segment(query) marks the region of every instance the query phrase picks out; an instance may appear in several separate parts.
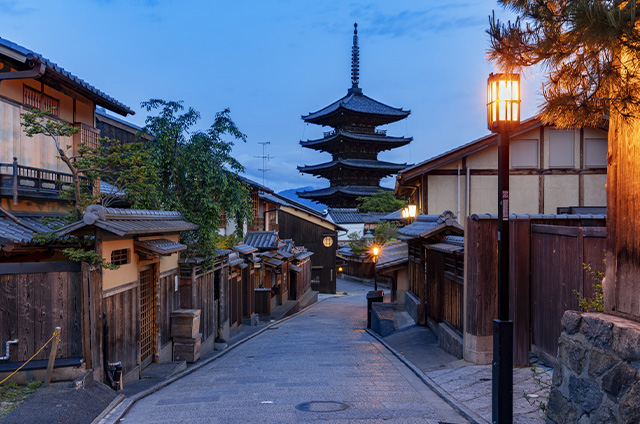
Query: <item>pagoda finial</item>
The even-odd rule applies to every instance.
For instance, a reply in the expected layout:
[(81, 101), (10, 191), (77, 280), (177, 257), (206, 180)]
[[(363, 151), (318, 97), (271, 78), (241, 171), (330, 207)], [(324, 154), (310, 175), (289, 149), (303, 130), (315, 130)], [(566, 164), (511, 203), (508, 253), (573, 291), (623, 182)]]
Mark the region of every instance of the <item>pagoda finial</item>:
[(357, 27), (357, 23), (354, 23), (354, 31), (352, 51), (352, 61), (351, 70), (352, 88), (358, 89), (359, 77), (359, 51), (358, 42)]

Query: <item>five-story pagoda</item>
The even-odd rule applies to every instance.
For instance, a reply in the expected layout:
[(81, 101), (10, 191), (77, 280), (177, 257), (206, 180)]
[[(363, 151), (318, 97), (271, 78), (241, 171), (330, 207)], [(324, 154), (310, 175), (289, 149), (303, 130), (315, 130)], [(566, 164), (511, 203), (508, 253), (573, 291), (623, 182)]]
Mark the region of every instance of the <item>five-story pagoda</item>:
[(318, 111), (301, 117), (306, 122), (331, 127), (331, 131), (324, 132), (324, 138), (299, 142), (304, 147), (332, 154), (332, 161), (315, 165), (298, 166), (298, 171), (329, 179), (331, 186), (317, 190), (298, 192), (297, 196), (325, 204), (331, 208), (353, 208), (357, 206), (357, 198), (371, 195), (381, 190), (389, 190), (380, 186), (380, 179), (395, 174), (407, 165), (381, 161), (377, 157), (379, 152), (403, 146), (411, 142), (412, 137), (391, 137), (386, 135), (386, 130), (378, 130), (378, 126), (389, 124), (406, 118), (411, 112), (388, 106), (364, 95), (359, 85), (359, 52), (357, 30), (357, 24), (354, 24), (354, 31), (352, 53), (352, 85), (345, 97)]

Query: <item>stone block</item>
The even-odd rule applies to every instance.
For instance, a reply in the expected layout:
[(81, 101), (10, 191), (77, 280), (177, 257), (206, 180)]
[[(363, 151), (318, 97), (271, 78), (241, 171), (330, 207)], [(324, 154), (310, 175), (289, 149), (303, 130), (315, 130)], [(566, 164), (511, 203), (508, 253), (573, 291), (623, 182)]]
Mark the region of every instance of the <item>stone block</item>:
[(631, 389), (622, 403), (619, 409), (620, 421), (627, 423), (640, 423), (640, 382), (637, 382)]
[(580, 375), (584, 369), (586, 362), (587, 347), (577, 340), (569, 337), (564, 333), (559, 337), (558, 350), (558, 360), (565, 365), (576, 374)]
[(636, 370), (632, 367), (625, 363), (621, 362), (605, 375), (602, 380), (602, 387), (605, 391), (607, 393), (616, 398), (627, 392), (636, 381)]
[(592, 349), (589, 354), (589, 372), (588, 370), (590, 376), (596, 378), (600, 376), (605, 372), (613, 367), (617, 363), (619, 362), (619, 359), (611, 355), (604, 353), (602, 353), (596, 349)]
[(547, 406), (547, 422), (560, 423), (566, 423), (575, 422), (577, 414), (576, 410), (572, 403), (567, 399), (554, 387), (551, 390)]
[(572, 375), (569, 381), (569, 392), (572, 402), (581, 406), (582, 411), (589, 413), (593, 412), (598, 408), (602, 401), (603, 396), (599, 384), (595, 381), (590, 379), (577, 377)]
[(582, 318), (583, 323), (581, 329), (582, 333), (589, 342), (600, 349), (605, 350), (608, 348), (612, 335), (613, 323), (603, 320), (601, 314), (584, 314)]
[(629, 326), (616, 325), (613, 331), (612, 350), (625, 361), (631, 362), (640, 360), (640, 328), (634, 323), (629, 323)]
[(562, 364), (559, 362), (557, 360), (553, 370), (552, 383), (553, 387), (559, 387), (562, 385), (563, 379), (563, 375)]
[(619, 423), (620, 421), (616, 418), (615, 409), (615, 405), (607, 404), (606, 405), (602, 405), (594, 415), (592, 420), (594, 423), (611, 424)]
[(563, 315), (561, 322), (562, 329), (569, 334), (574, 334), (580, 330), (580, 326), (582, 322), (582, 314), (577, 311), (567, 310)]

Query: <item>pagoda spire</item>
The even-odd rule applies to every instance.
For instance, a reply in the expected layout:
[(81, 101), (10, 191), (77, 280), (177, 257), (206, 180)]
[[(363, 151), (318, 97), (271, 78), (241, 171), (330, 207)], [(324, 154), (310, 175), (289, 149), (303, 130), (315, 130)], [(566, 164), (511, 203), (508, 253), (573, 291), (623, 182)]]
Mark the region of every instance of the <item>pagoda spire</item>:
[(352, 52), (351, 77), (352, 81), (352, 89), (358, 89), (359, 77), (359, 51), (358, 42), (357, 27), (357, 23), (354, 23), (354, 30)]

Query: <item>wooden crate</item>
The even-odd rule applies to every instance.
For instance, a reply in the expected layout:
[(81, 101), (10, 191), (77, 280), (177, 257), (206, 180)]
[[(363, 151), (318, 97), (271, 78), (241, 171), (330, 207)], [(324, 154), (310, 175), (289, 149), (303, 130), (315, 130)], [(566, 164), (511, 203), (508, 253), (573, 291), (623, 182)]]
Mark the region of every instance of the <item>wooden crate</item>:
[(200, 331), (200, 309), (179, 309), (171, 312), (171, 336), (174, 338), (194, 338)]
[(196, 362), (200, 357), (200, 351), (202, 335), (201, 332), (193, 338), (173, 338), (173, 361), (177, 361)]

